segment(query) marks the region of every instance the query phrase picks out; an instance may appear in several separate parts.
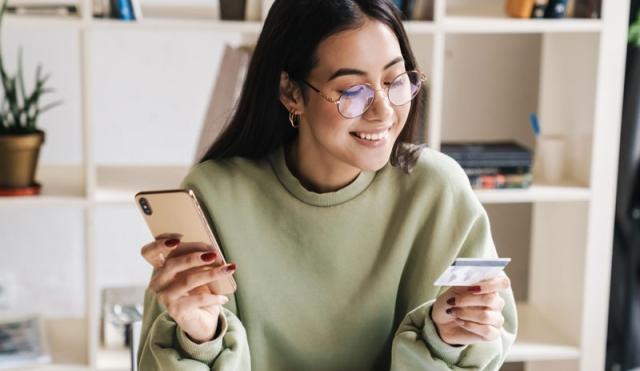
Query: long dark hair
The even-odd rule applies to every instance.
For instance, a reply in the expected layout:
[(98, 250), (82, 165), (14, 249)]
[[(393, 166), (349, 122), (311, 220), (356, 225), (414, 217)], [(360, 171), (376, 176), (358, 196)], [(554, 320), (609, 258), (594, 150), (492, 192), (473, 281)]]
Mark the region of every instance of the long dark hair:
[[(280, 90), (280, 75), (283, 70), (302, 88), (304, 97), (305, 85), (301, 83), (306, 78), (317, 62), (315, 52), (319, 43), (332, 35), (348, 29), (354, 29), (362, 25), (366, 17), (382, 22), (393, 30), (399, 42), (406, 70), (415, 70), (417, 65), (403, 26), (401, 13), (390, 0), (276, 0), (269, 11), (251, 59), (239, 101), (227, 125), (200, 161), (222, 159), (236, 156), (248, 158), (261, 158), (280, 146), (288, 143), (296, 137), (297, 131), (288, 123), (288, 112), (279, 100)], [(419, 117), (418, 113), (422, 108), (425, 92), (421, 90), (413, 102), (406, 123), (393, 147), (391, 163), (397, 163), (397, 157), (402, 155), (401, 143), (413, 143)]]

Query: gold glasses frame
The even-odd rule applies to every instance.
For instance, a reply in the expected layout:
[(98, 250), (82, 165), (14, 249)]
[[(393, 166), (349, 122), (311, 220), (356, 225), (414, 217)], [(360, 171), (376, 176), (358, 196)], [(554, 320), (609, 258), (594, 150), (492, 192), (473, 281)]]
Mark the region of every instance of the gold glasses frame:
[[(418, 94), (423, 82), (427, 79), (425, 74), (418, 70), (412, 70), (410, 71), (406, 71), (396, 76), (388, 83), (384, 83), (386, 86), (380, 89), (376, 89), (369, 83), (356, 84), (344, 90), (336, 100), (326, 95), (319, 89), (315, 87), (306, 80), (302, 80), (305, 84), (315, 91), (328, 102), (335, 104), (338, 111), (342, 116), (349, 119), (359, 117), (365, 114), (373, 104), (378, 91), (382, 90), (386, 90), (387, 101), (394, 106), (401, 106), (410, 103)], [(358, 86), (367, 86), (374, 94), (373, 98), (364, 110), (358, 115), (352, 117), (346, 116), (340, 111), (340, 102), (346, 92)], [(420, 81), (420, 85), (409, 101), (403, 104), (397, 105), (392, 102), (389, 96), (389, 90), (392, 83), (402, 76), (410, 73), (417, 73)]]

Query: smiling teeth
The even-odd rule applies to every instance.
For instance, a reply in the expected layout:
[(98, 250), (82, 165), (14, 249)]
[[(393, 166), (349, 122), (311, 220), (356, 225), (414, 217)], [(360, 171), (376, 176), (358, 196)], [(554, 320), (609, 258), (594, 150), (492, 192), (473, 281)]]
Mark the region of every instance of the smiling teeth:
[(373, 141), (375, 141), (386, 138), (388, 135), (389, 131), (388, 129), (381, 132), (372, 134), (366, 133), (355, 133), (356, 135), (362, 139)]

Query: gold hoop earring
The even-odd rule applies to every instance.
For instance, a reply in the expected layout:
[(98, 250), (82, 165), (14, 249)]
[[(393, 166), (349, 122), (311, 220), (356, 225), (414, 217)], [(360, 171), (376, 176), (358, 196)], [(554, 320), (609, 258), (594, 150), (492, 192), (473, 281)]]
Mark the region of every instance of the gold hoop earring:
[[(299, 115), (297, 115), (292, 112), (290, 112), (289, 115), (289, 121), (291, 125), (294, 129), (297, 129), (299, 126), (300, 125), (299, 120)], [(297, 120), (297, 124), (296, 126), (296, 122)]]

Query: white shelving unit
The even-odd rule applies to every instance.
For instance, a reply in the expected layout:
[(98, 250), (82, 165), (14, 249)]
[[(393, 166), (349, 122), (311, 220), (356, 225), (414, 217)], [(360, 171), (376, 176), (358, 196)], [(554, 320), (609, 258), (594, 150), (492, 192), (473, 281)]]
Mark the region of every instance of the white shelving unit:
[[(519, 312), (520, 333), (507, 362), (523, 362), (528, 370), (596, 370), (604, 365), (617, 155), (622, 94), (628, 1), (603, 0), (601, 19), (524, 20), (504, 17), (501, 0), (435, 0), (434, 20), (405, 22), (421, 68), (429, 75), (430, 98), (428, 106), (427, 144), (438, 149), (443, 141), (507, 138), (533, 145), (524, 114), (537, 110), (545, 131), (566, 136), (565, 179), (557, 184), (538, 184), (526, 190), (485, 190), (476, 192), (492, 218), (509, 215), (507, 226), (497, 224), (493, 232), (497, 240), (517, 241), (517, 246), (498, 246), (500, 254), (522, 262), (511, 267), (526, 267), (528, 275), (513, 273)], [(82, 16), (68, 18), (8, 16), (5, 25), (16, 32), (29, 32), (32, 28), (76, 31), (79, 39), (82, 132), (82, 164), (41, 166), (37, 179), (45, 185), (43, 196), (28, 198), (0, 198), (0, 210), (66, 207), (82, 209), (84, 219), (86, 312), (83, 317), (47, 321), (55, 364), (38, 370), (128, 370), (128, 351), (102, 349), (99, 338), (100, 285), (98, 272), (109, 268), (101, 266), (99, 247), (103, 242), (100, 208), (133, 210), (133, 196), (138, 190), (177, 187), (189, 166), (170, 164), (143, 166), (136, 164), (103, 164), (96, 160), (95, 145), (99, 143), (96, 112), (94, 36), (98, 33), (198, 32), (203, 34), (236, 33), (243, 40), (255, 40), (262, 27), (261, 22), (231, 22), (214, 20), (205, 8), (144, 8), (145, 20), (131, 23), (116, 20), (92, 19), (92, 0), (81, 0)], [(513, 235), (512, 226), (523, 227), (529, 235)], [(39, 226), (38, 233), (46, 233), (47, 226)], [(131, 252), (131, 259), (138, 259), (137, 251)]]

